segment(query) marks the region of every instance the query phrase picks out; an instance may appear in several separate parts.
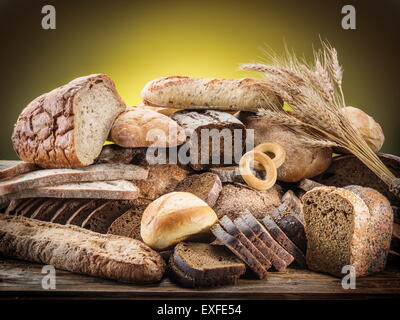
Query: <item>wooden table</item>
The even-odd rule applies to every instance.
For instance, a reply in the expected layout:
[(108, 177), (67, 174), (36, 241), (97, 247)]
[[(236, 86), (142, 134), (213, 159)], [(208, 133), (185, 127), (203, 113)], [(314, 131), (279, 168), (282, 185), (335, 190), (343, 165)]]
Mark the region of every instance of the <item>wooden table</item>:
[(241, 279), (237, 285), (205, 289), (189, 289), (181, 288), (172, 283), (168, 279), (164, 279), (161, 283), (148, 285), (131, 285), (72, 273), (60, 270), (56, 270), (56, 290), (43, 290), (41, 286), (43, 275), (41, 271), (43, 265), (14, 260), (2, 259), (0, 263), (0, 299), (29, 298), (78, 298), (99, 299), (103, 298), (122, 299), (269, 299), (356, 299), (379, 298), (400, 298), (400, 268), (389, 267), (385, 272), (375, 275), (358, 279), (354, 290), (346, 290), (341, 287), (341, 280), (327, 275), (291, 268), (284, 272), (270, 272), (268, 279), (264, 281), (259, 280)]

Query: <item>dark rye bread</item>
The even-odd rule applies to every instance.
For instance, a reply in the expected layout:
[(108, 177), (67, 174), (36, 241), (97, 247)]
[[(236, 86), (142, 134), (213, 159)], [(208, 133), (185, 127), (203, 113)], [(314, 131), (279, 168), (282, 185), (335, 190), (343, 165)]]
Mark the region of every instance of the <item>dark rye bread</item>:
[(229, 234), (239, 240), (252, 254), (261, 264), (266, 271), (271, 267), (272, 263), (265, 255), (262, 251), (263, 248), (258, 247), (254, 242), (243, 233), (233, 221), (226, 216), (225, 216), (220, 219), (219, 223)]
[(109, 228), (108, 227), (107, 233), (117, 235), (129, 237), (140, 240), (142, 240), (140, 233), (141, 221), (142, 216), (145, 209), (151, 202), (151, 200), (143, 199), (137, 199), (133, 201), (132, 207), (125, 212), (123, 214), (113, 221)]
[(19, 215), (28, 218), (32, 216), (32, 215), (41, 204), (50, 199), (47, 198), (37, 198), (26, 207), (21, 211)]
[(0, 180), (9, 178), (25, 173), (39, 169), (39, 167), (32, 163), (27, 162), (23, 161), (3, 160), (0, 160)]
[(90, 200), (72, 199), (71, 200), (67, 200), (55, 213), (53, 217), (50, 221), (50, 222), (62, 224), (66, 224), (66, 223), (71, 216), (76, 210), (89, 201)]
[(6, 211), (5, 212), (6, 215), (15, 215), (16, 210), (25, 203), (27, 199), (19, 199), (15, 200), (12, 200), (7, 207)]
[(29, 199), (25, 199), (25, 201), (19, 206), (18, 207), (14, 212), (15, 215), (17, 216), (21, 214), (25, 209), (25, 208), (30, 206), (36, 199), (37, 198), (27, 198)]
[(83, 223), (90, 214), (96, 209), (107, 201), (108, 200), (101, 200), (97, 199), (95, 200), (90, 200), (88, 203), (84, 204), (73, 213), (66, 223), (67, 224), (75, 225), (81, 227)]
[(127, 164), (132, 163), (137, 152), (136, 148), (124, 148), (114, 144), (110, 144), (112, 145), (107, 145), (103, 147), (101, 152), (100, 154), (95, 161), (95, 163), (118, 163)]
[(50, 221), (59, 208), (63, 205), (65, 201), (56, 199), (49, 199), (42, 203), (34, 212), (31, 216), (31, 218), (36, 219), (43, 221)]
[(301, 268), (307, 266), (306, 259), (303, 252), (293, 243), (279, 227), (271, 217), (268, 216), (264, 218), (263, 217), (262, 221), (267, 230), (277, 243), (283, 247), (287, 252), (293, 256), (295, 260)]
[(220, 224), (217, 223), (211, 227), (211, 231), (217, 239), (226, 246), (238, 257), (249, 266), (250, 269), (261, 279), (265, 279), (267, 276), (267, 271), (261, 263), (257, 259), (239, 240), (232, 236), (222, 228)]
[[(294, 261), (294, 257), (288, 252), (278, 243), (275, 240), (261, 223), (250, 213), (244, 213), (241, 217), (251, 229), (266, 245), (268, 247), (286, 264), (286, 266), (290, 265)], [(307, 267), (304, 264), (303, 267)]]
[(132, 201), (110, 201), (105, 203), (93, 211), (86, 219), (82, 224), (82, 228), (84, 228), (95, 232), (102, 233), (107, 233), (107, 231), (112, 222), (120, 216), (129, 209), (132, 205)]
[(169, 258), (168, 269), (169, 278), (173, 281), (184, 287), (193, 288), (204, 287), (208, 287), (228, 285), (232, 285), (236, 283), (239, 277), (237, 276), (228, 276), (205, 278), (201, 278), (199, 279), (193, 278), (180, 269), (175, 263), (172, 256)]
[(273, 266), (277, 271), (282, 271), (287, 267), (287, 263), (279, 257), (276, 254), (272, 249), (265, 244), (247, 224), (241, 216), (233, 221), (234, 223), (241, 232), (256, 246)]
[[(329, 186), (344, 187), (350, 185), (358, 185), (375, 189), (386, 197), (390, 201), (392, 205), (400, 206), (400, 199), (390, 192), (388, 187), (381, 179), (377, 178), (375, 174), (359, 160), (354, 155), (344, 155), (333, 159), (331, 166), (322, 174), (312, 179), (318, 182)], [(380, 153), (378, 156), (387, 167), (393, 172), (396, 177), (400, 177), (400, 157), (389, 154)]]
[(178, 191), (189, 192), (195, 195), (206, 202), (210, 207), (214, 206), (217, 200), (222, 189), (222, 185), (221, 181), (218, 176), (218, 175), (208, 172), (200, 174), (194, 174), (189, 176), (178, 184), (178, 185), (174, 191)]
[(219, 218), (221, 218), (226, 215), (233, 220), (239, 216), (243, 212), (248, 211), (253, 213), (257, 219), (261, 219), (265, 216), (269, 216), (281, 203), (282, 191), (279, 185), (275, 185), (268, 190), (262, 191), (255, 190), (247, 186), (234, 183), (236, 184), (227, 184), (223, 186), (220, 195), (216, 204), (213, 208)]
[(174, 264), (186, 274), (195, 279), (219, 278), (227, 276), (235, 276), (239, 277), (246, 272), (245, 264), (239, 259), (229, 250), (224, 246), (220, 246), (203, 243), (190, 243), (182, 242), (175, 246), (173, 257)]
[[(210, 167), (239, 164), (238, 162), (245, 146), (246, 138), (246, 129), (242, 122), (232, 115), (228, 113), (214, 110), (200, 110), (196, 111), (190, 110), (180, 110), (171, 115), (171, 118), (176, 121), (179, 125), (185, 129), (186, 136), (188, 137), (187, 145), (191, 148), (191, 154), (190, 165), (194, 170), (199, 171), (204, 170)], [(234, 129), (236, 135), (241, 134), (241, 144), (234, 143)], [(223, 133), (228, 132), (230, 136)], [(219, 161), (212, 161), (215, 159), (219, 159)], [(207, 146), (206, 149), (201, 147)]]

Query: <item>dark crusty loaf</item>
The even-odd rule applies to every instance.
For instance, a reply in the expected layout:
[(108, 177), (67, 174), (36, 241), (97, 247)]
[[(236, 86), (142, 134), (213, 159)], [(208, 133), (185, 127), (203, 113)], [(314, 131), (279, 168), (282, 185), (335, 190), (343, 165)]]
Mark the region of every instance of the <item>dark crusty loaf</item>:
[(23, 161), (7, 160), (0, 160), (0, 180), (13, 177), (22, 174), (39, 169), (39, 167), (32, 163), (27, 162)]
[(306, 266), (306, 259), (304, 254), (286, 235), (279, 227), (271, 217), (267, 216), (262, 219), (262, 221), (266, 229), (276, 242), (280, 245), (291, 255), (292, 255), (299, 266), (304, 267)]
[(175, 190), (176, 191), (190, 192), (206, 202), (210, 207), (214, 206), (217, 200), (222, 189), (222, 185), (221, 181), (217, 175), (209, 172), (204, 173), (191, 175), (179, 183)]
[(267, 270), (259, 261), (240, 240), (231, 235), (222, 228), (220, 224), (216, 223), (211, 229), (212, 232), (217, 239), (226, 246), (238, 257), (249, 266), (250, 269), (256, 274), (258, 278), (263, 279), (267, 278)]
[(362, 276), (375, 272), (379, 272), (384, 269), (392, 235), (393, 215), (390, 204), (384, 196), (375, 190), (358, 186), (350, 186), (345, 188), (323, 187), (314, 188), (303, 196), (307, 237), (308, 241), (307, 250), (307, 264), (310, 269), (325, 272), (337, 276), (342, 276), (342, 267), (346, 265), (352, 265), (355, 269), (357, 277)]
[(272, 211), (281, 204), (281, 189), (277, 184), (268, 190), (262, 191), (255, 190), (240, 184), (225, 184), (223, 187), (217, 202), (213, 209), (217, 214), (219, 218), (220, 218), (226, 215), (231, 219), (235, 219), (242, 213), (248, 211), (253, 213), (257, 219), (262, 219), (264, 216), (271, 215)]
[(100, 206), (104, 204), (107, 200), (95, 199), (97, 200), (91, 200), (76, 210), (66, 222), (66, 224), (76, 225), (77, 226), (81, 227), (83, 223), (90, 214), (96, 209)]
[[(210, 110), (195, 111), (191, 110), (182, 110), (174, 113), (171, 117), (184, 129), (188, 138), (187, 145), (191, 148), (190, 159), (190, 165), (193, 169), (198, 171), (206, 169), (210, 167), (239, 164), (238, 163), (245, 147), (246, 135), (245, 126), (237, 118), (230, 114), (225, 112)], [(233, 142), (236, 134), (236, 140), (241, 142), (241, 144)], [(241, 137), (237, 136), (241, 133)]]
[(42, 95), (31, 102), (21, 113), (15, 125), (12, 137), (13, 146), (20, 159), (33, 163), (45, 168), (75, 168), (90, 165), (100, 153), (112, 125), (118, 114), (125, 109), (125, 105), (116, 90), (113, 81), (105, 74), (95, 74), (75, 79), (67, 84)]
[(133, 239), (111, 235), (103, 235), (74, 226), (66, 226), (19, 217), (10, 217), (0, 214), (0, 255), (7, 257), (14, 258), (52, 265), (58, 268), (77, 273), (123, 281), (136, 283), (155, 282), (161, 279), (165, 270), (165, 264), (160, 255), (141, 242)]
[(50, 222), (62, 224), (66, 224), (66, 223), (73, 213), (79, 208), (90, 200), (72, 199), (64, 202), (54, 214), (50, 221)]

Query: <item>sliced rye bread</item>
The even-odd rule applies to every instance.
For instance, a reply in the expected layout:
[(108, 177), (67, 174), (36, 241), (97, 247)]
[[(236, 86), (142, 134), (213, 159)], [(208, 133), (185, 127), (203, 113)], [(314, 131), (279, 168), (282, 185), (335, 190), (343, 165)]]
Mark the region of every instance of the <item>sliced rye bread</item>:
[(262, 251), (262, 248), (257, 247), (238, 227), (229, 217), (225, 216), (220, 219), (219, 223), (229, 234), (239, 240), (252, 254), (261, 264), (267, 271), (270, 268), (272, 264), (270, 260), (266, 257)]
[(90, 200), (74, 199), (70, 199), (72, 200), (67, 200), (55, 213), (53, 217), (50, 221), (51, 222), (61, 224), (66, 224), (66, 223), (71, 216), (76, 210), (89, 201)]
[(95, 232), (102, 233), (107, 233), (108, 229), (112, 223), (116, 219), (129, 209), (132, 205), (132, 201), (108, 201), (93, 211), (86, 219), (82, 224), (82, 228), (84, 228)]
[(19, 200), (14, 200), (10, 201), (9, 205), (8, 205), (6, 210), (5, 213), (7, 215), (15, 215), (16, 210), (21, 206), (28, 200), (26, 199), (17, 199)]
[(307, 246), (307, 241), (304, 224), (296, 214), (294, 211), (292, 206), (285, 202), (284, 201), (281, 205), (272, 212), (271, 216), (277, 224), (281, 229), (294, 244), (305, 254)]
[(178, 268), (174, 261), (172, 255), (169, 259), (168, 268), (168, 274), (171, 280), (175, 282), (184, 287), (193, 288), (204, 287), (208, 287), (228, 285), (232, 285), (236, 283), (239, 277), (237, 276), (229, 276), (210, 278), (201, 279), (197, 279), (193, 278)]
[(242, 218), (243, 217), (239, 217), (234, 220), (234, 223), (241, 232), (259, 249), (277, 271), (281, 271), (285, 269), (288, 265), (285, 261), (278, 257), (274, 251), (265, 244), (247, 224)]
[(39, 167), (32, 163), (27, 162), (23, 161), (5, 160), (0, 160), (0, 180), (9, 178), (22, 174), (40, 169)]
[(129, 237), (140, 240), (142, 240), (140, 233), (141, 221), (142, 215), (147, 206), (151, 203), (151, 200), (143, 199), (137, 199), (133, 201), (132, 207), (125, 212), (123, 214), (113, 221), (109, 228), (108, 227), (107, 233), (117, 235)]
[(239, 259), (228, 249), (224, 246), (219, 246), (202, 243), (190, 243), (182, 242), (175, 246), (173, 257), (174, 264), (182, 271), (186, 274), (195, 279), (219, 278), (227, 276), (235, 276), (239, 277), (245, 273), (246, 267), (244, 263)]
[(287, 203), (294, 211), (294, 212), (299, 219), (304, 223), (304, 215), (303, 204), (301, 200), (292, 190), (289, 190), (285, 192), (285, 193), (282, 197), (282, 203)]
[(50, 221), (59, 208), (64, 204), (64, 200), (54, 199), (49, 199), (41, 204), (35, 211), (31, 216), (31, 218), (43, 221)]
[[(244, 213), (241, 217), (252, 230), (266, 245), (268, 247), (288, 266), (294, 261), (294, 257), (287, 251), (277, 242), (275, 240), (262, 224), (250, 213)], [(304, 264), (303, 267), (307, 267)]]
[(304, 254), (286, 235), (279, 227), (271, 217), (267, 216), (262, 221), (267, 230), (275, 240), (279, 244), (289, 253), (293, 256), (295, 260), (299, 265), (301, 267), (306, 267), (306, 259)]
[(250, 251), (236, 238), (231, 235), (222, 228), (220, 224), (217, 223), (211, 227), (211, 231), (218, 240), (226, 246), (238, 257), (256, 274), (258, 278), (263, 279), (267, 278), (267, 271), (264, 267)]
[(215, 174), (208, 172), (200, 174), (194, 174), (189, 176), (179, 183), (174, 191), (178, 191), (189, 192), (195, 195), (206, 202), (210, 207), (214, 206), (217, 200), (222, 189), (222, 184), (220, 178)]
[(18, 216), (18, 215), (22, 214), (21, 213), (25, 208), (30, 206), (36, 199), (37, 198), (27, 198), (29, 199), (25, 199), (25, 201), (19, 206), (18, 207), (14, 212), (14, 215)]
[(19, 215), (25, 217), (30, 218), (39, 206), (49, 199), (47, 198), (37, 198), (26, 207), (21, 211)]
[(75, 211), (67, 221), (66, 224), (76, 225), (77, 226), (81, 227), (83, 223), (90, 214), (96, 209), (107, 201), (108, 200), (103, 200), (98, 199), (94, 200), (91, 200), (87, 203), (83, 205)]

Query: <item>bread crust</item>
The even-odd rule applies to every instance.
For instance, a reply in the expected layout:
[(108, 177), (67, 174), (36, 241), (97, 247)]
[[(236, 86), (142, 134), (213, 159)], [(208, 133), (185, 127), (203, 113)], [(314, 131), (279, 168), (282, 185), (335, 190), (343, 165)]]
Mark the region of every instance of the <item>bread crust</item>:
[[(33, 100), (21, 113), (14, 127), (12, 138), (13, 147), (19, 158), (28, 162), (33, 163), (45, 168), (75, 168), (91, 164), (89, 163), (83, 163), (77, 154), (75, 130), (74, 97), (81, 90), (99, 81), (103, 81), (119, 102), (122, 110), (126, 106), (117, 92), (114, 83), (110, 77), (104, 74), (93, 74), (87, 76), (78, 78), (73, 80), (67, 84), (42, 95)], [(115, 114), (114, 118), (119, 114)]]
[(39, 167), (32, 163), (30, 163), (23, 161), (18, 161), (0, 160), (0, 180), (9, 178), (25, 173), (39, 169)]
[(133, 239), (111, 235), (104, 235), (70, 225), (66, 226), (20, 217), (8, 217), (0, 214), (0, 255), (7, 257), (19, 259), (51, 265), (72, 272), (133, 283), (157, 282), (161, 279), (165, 270), (165, 264), (160, 255), (139, 241)]

